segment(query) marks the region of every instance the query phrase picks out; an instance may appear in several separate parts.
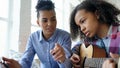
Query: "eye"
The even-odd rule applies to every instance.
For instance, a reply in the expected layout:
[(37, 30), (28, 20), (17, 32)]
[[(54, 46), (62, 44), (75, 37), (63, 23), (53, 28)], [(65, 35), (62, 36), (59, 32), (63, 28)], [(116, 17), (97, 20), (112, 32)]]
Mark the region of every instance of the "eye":
[(56, 21), (56, 17), (54, 15), (51, 19), (52, 22), (55, 22)]
[(51, 21), (56, 21), (56, 18), (52, 18), (54, 19), (51, 19)]
[(84, 19), (79, 22), (83, 23), (87, 20), (85, 19)]
[(46, 19), (42, 19), (42, 22), (45, 23), (49, 20)]

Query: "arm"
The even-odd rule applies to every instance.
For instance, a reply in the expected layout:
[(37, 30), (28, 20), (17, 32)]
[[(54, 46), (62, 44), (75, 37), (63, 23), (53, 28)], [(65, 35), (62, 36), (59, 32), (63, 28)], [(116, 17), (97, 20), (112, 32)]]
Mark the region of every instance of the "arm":
[(65, 35), (67, 36), (63, 37), (63, 43), (61, 44), (63, 49), (64, 49), (65, 57), (65, 59), (63, 63), (58, 63), (60, 67), (61, 68), (72, 68), (72, 64), (70, 60), (71, 54), (72, 56), (71, 45), (71, 40), (70, 35)]
[[(69, 34), (68, 36), (68, 33), (66, 37), (65, 34), (63, 38), (62, 36), (60, 40), (58, 45), (58, 43), (56, 43), (54, 49), (50, 51), (53, 56), (53, 58), (57, 61), (60, 68), (71, 68), (72, 66), (71, 67), (71, 62), (69, 58), (70, 58), (71, 54), (71, 40)], [(61, 41), (62, 40), (64, 41)]]
[(62, 46), (61, 46), (57, 43), (55, 43), (55, 45), (54, 49), (49, 52), (53, 55), (54, 60), (57, 61), (60, 67), (61, 68), (71, 68), (71, 66), (69, 58), (66, 57), (65, 52), (65, 51)]
[(72, 48), (72, 53), (73, 53), (71, 57), (70, 56), (70, 60), (71, 60), (74, 67), (79, 68), (80, 66), (80, 43), (76, 45)]
[(72, 53), (79, 55), (80, 55), (80, 43), (76, 45), (72, 48)]
[(26, 50), (22, 57), (19, 64), (18, 60), (17, 62), (16, 60), (3, 57), (4, 58), (2, 58), (4, 62), (5, 60), (5, 63), (7, 63), (9, 67), (10, 68), (30, 68), (32, 62), (35, 52), (33, 47), (32, 46), (30, 38), (29, 41), (28, 41)]
[(3, 57), (2, 58), (4, 62), (5, 60), (5, 62), (9, 67), (10, 68), (21, 68), (21, 66), (18, 62), (17, 60), (16, 62), (16, 60)]
[(20, 63), (22, 68), (30, 68), (35, 54), (35, 51), (32, 44), (32, 39), (30, 35), (28, 42), (27, 43), (26, 49), (20, 61), (18, 62)]

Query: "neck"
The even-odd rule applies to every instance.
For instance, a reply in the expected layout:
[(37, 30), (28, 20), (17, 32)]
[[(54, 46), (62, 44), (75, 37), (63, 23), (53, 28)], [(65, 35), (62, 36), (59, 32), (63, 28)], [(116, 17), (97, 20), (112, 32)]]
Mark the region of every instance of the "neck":
[(52, 35), (47, 34), (43, 34), (42, 32), (42, 34), (45, 40), (48, 40)]
[(103, 38), (107, 36), (109, 29), (110, 26), (106, 24), (101, 24), (99, 28), (99, 30), (97, 34), (98, 37)]

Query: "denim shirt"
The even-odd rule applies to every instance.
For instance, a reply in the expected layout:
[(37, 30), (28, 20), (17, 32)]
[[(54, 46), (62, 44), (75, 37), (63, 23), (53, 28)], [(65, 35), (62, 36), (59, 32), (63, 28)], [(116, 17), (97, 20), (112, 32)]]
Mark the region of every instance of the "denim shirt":
[[(56, 29), (56, 30), (52, 36), (47, 40), (44, 39), (42, 34), (42, 30), (39, 30), (31, 34), (28, 40), (25, 52), (24, 53), (21, 60), (20, 59), (20, 63), (22, 67), (23, 68), (30, 68), (35, 54), (37, 54), (38, 57), (40, 61), (40, 68), (69, 68), (73, 67), (71, 65), (71, 63), (69, 59), (71, 55), (72, 51), (71, 53), (71, 43), (70, 34), (68, 32), (58, 29)], [(50, 53), (50, 50), (54, 48), (55, 44), (55, 43), (59, 43), (64, 49), (66, 56), (66, 58), (64, 62), (62, 63), (58, 63), (60, 62), (55, 61)]]
[[(115, 54), (119, 54), (120, 56), (120, 26), (113, 26), (111, 25), (108, 32), (107, 36), (103, 38), (100, 38), (96, 37), (96, 39), (92, 41), (91, 45), (92, 44), (99, 46), (101, 48), (105, 49), (106, 53), (107, 51), (107, 56), (110, 57), (109, 53), (111, 52)], [(77, 42), (77, 45), (76, 43), (72, 49), (72, 52), (78, 54), (79, 55), (80, 54), (79, 51), (79, 47), (81, 43), (85, 43), (83, 42), (79, 41), (81, 42)]]

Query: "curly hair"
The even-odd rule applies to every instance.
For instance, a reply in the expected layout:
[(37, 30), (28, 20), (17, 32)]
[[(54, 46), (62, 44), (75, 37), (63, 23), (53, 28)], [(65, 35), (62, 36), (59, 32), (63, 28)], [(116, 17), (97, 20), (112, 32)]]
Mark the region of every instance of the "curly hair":
[(38, 0), (36, 7), (37, 17), (38, 19), (39, 17), (39, 11), (46, 10), (54, 10), (55, 7), (53, 2), (50, 0)]
[(95, 13), (97, 10), (97, 12), (99, 16), (99, 20), (97, 20), (101, 22), (99, 23), (105, 23), (109, 25), (113, 25), (118, 26), (119, 25), (119, 21), (117, 16), (120, 14), (120, 10), (116, 8), (116, 7), (109, 3), (105, 1), (101, 0), (86, 0), (84, 1), (75, 7), (72, 12), (70, 18), (70, 30), (72, 39), (75, 40), (79, 35), (81, 39), (85, 39), (85, 36), (77, 25), (76, 26), (75, 20), (75, 16), (77, 12), (78, 11), (84, 9), (89, 12)]

